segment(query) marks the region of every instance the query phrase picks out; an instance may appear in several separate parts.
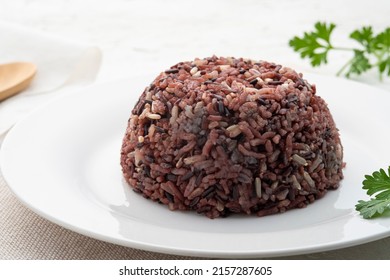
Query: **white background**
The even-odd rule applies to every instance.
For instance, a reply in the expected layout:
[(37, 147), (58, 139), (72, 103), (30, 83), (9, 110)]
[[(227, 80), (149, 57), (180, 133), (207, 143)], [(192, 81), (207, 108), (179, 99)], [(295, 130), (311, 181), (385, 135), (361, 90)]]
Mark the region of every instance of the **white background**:
[[(233, 56), (267, 60), (293, 67), (302, 72), (311, 71), (334, 75), (349, 57), (350, 53), (334, 53), (329, 57), (330, 65), (313, 70), (307, 61), (303, 61), (288, 46), (289, 39), (296, 35), (302, 35), (304, 31), (310, 31), (316, 21), (333, 22), (338, 25), (333, 35), (334, 45), (352, 46), (353, 42), (348, 39), (349, 32), (364, 25), (372, 25), (377, 32), (381, 31), (390, 24), (389, 16), (390, 4), (389, 0), (331, 0), (321, 1), (299, 0), (239, 0), (199, 0), (195, 1), (181, 0), (80, 0), (0, 0), (0, 18), (6, 21), (22, 24), (39, 30), (99, 46), (104, 54), (102, 69), (97, 81), (103, 81), (129, 76), (156, 73), (180, 61), (213, 55)], [(363, 82), (376, 83), (376, 73), (363, 77)]]

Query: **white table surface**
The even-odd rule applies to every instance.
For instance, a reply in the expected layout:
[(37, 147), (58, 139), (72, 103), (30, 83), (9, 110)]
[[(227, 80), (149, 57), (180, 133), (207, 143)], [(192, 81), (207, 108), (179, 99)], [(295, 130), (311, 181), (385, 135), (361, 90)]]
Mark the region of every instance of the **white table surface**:
[[(347, 34), (363, 25), (372, 25), (375, 31), (379, 31), (390, 25), (390, 0), (380, 0), (365, 1), (359, 0), (332, 0), (320, 1), (298, 0), (294, 1), (282, 0), (277, 1), (267, 0), (219, 0), (215, 1), (209, 0), (186, 1), (174, 0), (161, 1), (155, 0), (50, 0), (0, 0), (0, 18), (5, 21), (27, 26), (34, 29), (98, 46), (103, 52), (103, 62), (96, 83), (134, 76), (154, 75), (179, 61), (214, 55), (244, 57), (273, 61), (296, 69), (301, 72), (314, 72), (333, 76), (349, 57), (349, 53), (337, 53), (331, 54), (328, 65), (320, 68), (312, 68), (308, 61), (304, 61), (287, 46), (289, 39), (311, 29), (317, 20), (337, 23), (337, 27), (333, 35), (333, 41), (339, 45), (351, 44)], [(381, 240), (358, 246), (314, 255), (291, 257), (292, 258), (368, 258), (390, 259), (390, 237)], [(372, 71), (357, 80), (390, 90), (389, 78), (379, 84), (376, 72)]]

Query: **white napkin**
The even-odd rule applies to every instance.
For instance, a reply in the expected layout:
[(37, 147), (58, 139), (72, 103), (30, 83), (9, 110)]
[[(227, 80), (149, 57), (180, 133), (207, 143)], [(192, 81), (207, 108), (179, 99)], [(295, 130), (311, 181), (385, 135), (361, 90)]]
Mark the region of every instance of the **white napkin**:
[(12, 97), (0, 102), (0, 145), (8, 130), (19, 120), (34, 109), (48, 101), (55, 96), (62, 94), (72, 88), (84, 86), (93, 82), (98, 74), (101, 62), (102, 55), (99, 48), (57, 37), (57, 36), (45, 34), (37, 31), (3, 22), (0, 22), (0, 64), (21, 61), (31, 62), (37, 65), (37, 73), (29, 88), (22, 92)]

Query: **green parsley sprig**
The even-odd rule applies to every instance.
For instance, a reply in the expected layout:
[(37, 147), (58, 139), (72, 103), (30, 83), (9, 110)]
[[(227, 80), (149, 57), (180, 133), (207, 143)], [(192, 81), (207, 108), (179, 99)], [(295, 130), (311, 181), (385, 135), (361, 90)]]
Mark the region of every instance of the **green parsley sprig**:
[(381, 215), (390, 210), (390, 165), (388, 169), (388, 174), (382, 169), (375, 171), (371, 176), (366, 174), (363, 184), (363, 189), (367, 190), (367, 194), (374, 197), (367, 201), (359, 200), (355, 207), (356, 210), (359, 211), (362, 216), (367, 219), (376, 217)]
[(352, 32), (349, 37), (360, 44), (359, 48), (351, 48), (334, 46), (331, 42), (331, 35), (336, 26), (334, 23), (327, 24), (327, 23), (318, 22), (314, 26), (315, 30), (310, 32), (304, 32), (302, 37), (296, 36), (289, 41), (289, 45), (304, 58), (309, 58), (312, 66), (316, 67), (322, 64), (327, 64), (327, 58), (329, 51), (334, 50), (353, 52), (353, 57), (345, 63), (345, 65), (337, 72), (337, 76), (343, 74), (348, 78), (353, 74), (359, 75), (367, 71), (372, 68), (378, 68), (380, 80), (382, 80), (384, 74), (390, 77), (390, 27), (375, 35), (371, 26), (365, 26)]

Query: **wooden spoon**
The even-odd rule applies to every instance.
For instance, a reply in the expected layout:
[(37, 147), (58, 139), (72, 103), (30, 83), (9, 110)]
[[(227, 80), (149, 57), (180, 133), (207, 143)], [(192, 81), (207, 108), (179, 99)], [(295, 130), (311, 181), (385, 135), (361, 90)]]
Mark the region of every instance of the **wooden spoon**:
[(36, 71), (36, 67), (34, 64), (26, 62), (17, 62), (13, 63), (5, 64), (0, 65), (0, 101), (12, 96), (27, 88), (31, 82), (35, 75)]

